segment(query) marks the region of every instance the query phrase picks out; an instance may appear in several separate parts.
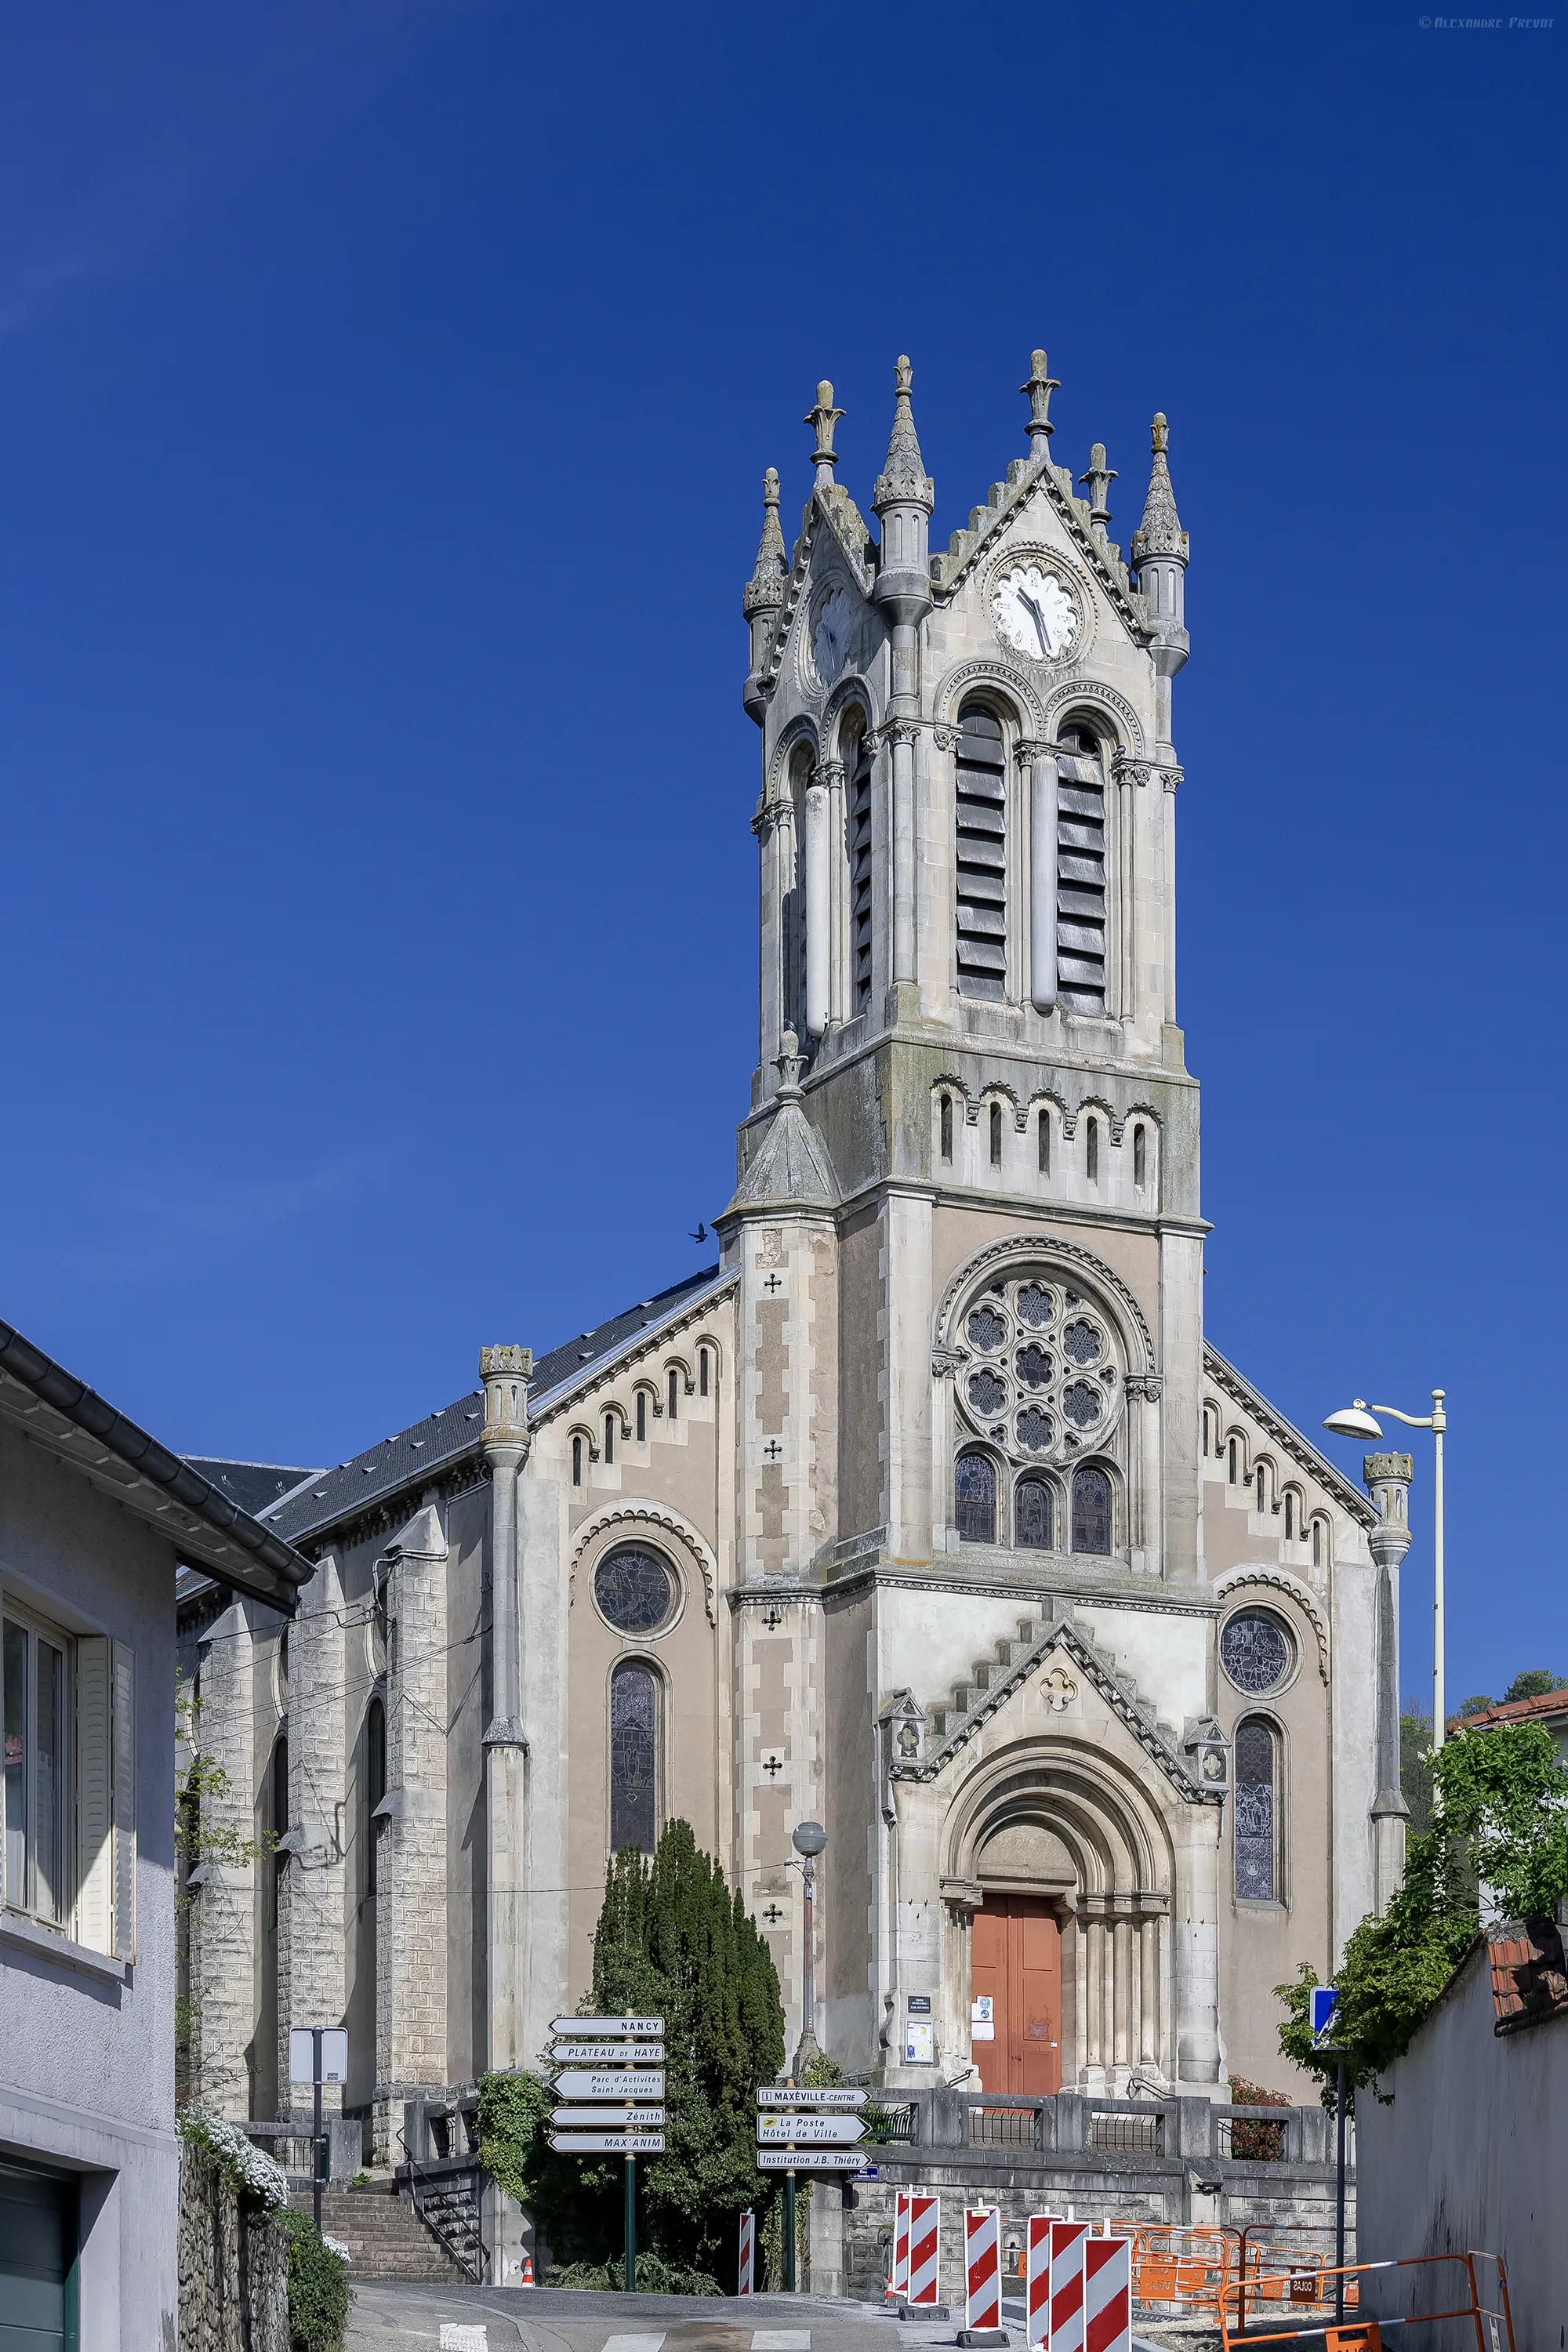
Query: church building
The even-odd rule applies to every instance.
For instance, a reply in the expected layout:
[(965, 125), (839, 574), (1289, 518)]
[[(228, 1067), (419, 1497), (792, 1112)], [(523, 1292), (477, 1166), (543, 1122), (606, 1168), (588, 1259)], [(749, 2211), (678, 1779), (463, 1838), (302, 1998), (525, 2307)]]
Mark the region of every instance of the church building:
[(484, 1346), (474, 1391), (327, 1474), (205, 1466), (281, 1488), (256, 1515), (316, 1566), (293, 1622), (212, 1584), (190, 1591), (182, 1622), (205, 1746), (230, 1771), (238, 1829), (276, 1829), (277, 1851), (208, 1866), (190, 1935), (195, 2070), (206, 2102), (236, 2116), (287, 2114), (289, 2022), (348, 2023), (351, 2108), (394, 2159), (403, 2102), (541, 2057), (551, 2021), (585, 1992), (607, 1856), (684, 1816), (769, 1935), (795, 2046), (804, 1990), (798, 1823), (823, 1825), (814, 1906), (816, 2035), (852, 2074), (879, 2084), (1226, 2098), (1229, 2074), (1288, 2089), (1272, 1989), (1309, 1960), (1322, 1974), (1403, 1867), (1396, 1676), (1402, 1457), (1380, 1457), (1375, 1505), (1351, 1486), (1205, 1339), (1199, 1103), (1175, 1004), (1176, 678), (1187, 658), (1187, 564), (1160, 415), (1143, 514), (1126, 553), (1110, 538), (1112, 471), (1098, 442), (1079, 481), (1051, 457), (1053, 379), (1033, 353), (1022, 446), (938, 554), (906, 360), (898, 361), (889, 453), (864, 516), (837, 473), (833, 385), (816, 386), (812, 485), (792, 551), (768, 470), (760, 549), (742, 602), (750, 641), (743, 701), (760, 731), (758, 1049), (717, 1265), (547, 1352)]

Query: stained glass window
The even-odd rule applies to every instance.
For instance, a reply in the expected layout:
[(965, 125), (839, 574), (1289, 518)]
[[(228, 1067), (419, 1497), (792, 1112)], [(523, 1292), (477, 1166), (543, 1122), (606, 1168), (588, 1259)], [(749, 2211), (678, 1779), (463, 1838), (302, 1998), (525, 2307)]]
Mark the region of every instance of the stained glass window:
[(1043, 1452), (1050, 1444), (1053, 1433), (1053, 1425), (1048, 1415), (1036, 1406), (1028, 1406), (1017, 1417), (1017, 1435), (1020, 1445), (1031, 1452)]
[(991, 1543), (995, 1541), (996, 1482), (994, 1466), (987, 1455), (973, 1451), (960, 1454), (956, 1467), (955, 1492), (955, 1515), (961, 1540)]
[(1018, 1351), (1016, 1361), (1017, 1375), (1026, 1387), (1037, 1389), (1047, 1386), (1052, 1375), (1052, 1360), (1047, 1351), (1037, 1343), (1032, 1342)]
[(607, 1552), (599, 1563), (595, 1574), (595, 1594), (599, 1609), (610, 1624), (625, 1633), (654, 1633), (668, 1621), (675, 1600), (675, 1585), (668, 1565), (655, 1550), (639, 1545), (621, 1545)]
[(1049, 1549), (1053, 1547), (1054, 1509), (1052, 1490), (1044, 1479), (1026, 1476), (1018, 1481), (1015, 1496), (1015, 1540), (1020, 1548)]
[(617, 1666), (612, 1677), (610, 1695), (610, 1843), (616, 1853), (631, 1846), (651, 1855), (658, 1842), (657, 1765), (658, 1686), (653, 1669), (636, 1659)]
[(1230, 1619), (1223, 1630), (1220, 1642), (1221, 1661), (1228, 1676), (1239, 1688), (1258, 1695), (1274, 1689), (1285, 1679), (1291, 1664), (1291, 1648), (1286, 1631), (1278, 1619), (1263, 1612), (1242, 1611)]
[(987, 1306), (976, 1309), (968, 1317), (967, 1331), (972, 1343), (985, 1350), (993, 1351), (1001, 1347), (1006, 1335), (1006, 1327), (996, 1310)]
[(1075, 1320), (1067, 1326), (1062, 1335), (1062, 1344), (1067, 1354), (1074, 1364), (1087, 1365), (1095, 1363), (1100, 1356), (1102, 1344), (1100, 1333), (1089, 1324), (1081, 1320)]
[(1072, 1549), (1075, 1553), (1108, 1556), (1112, 1550), (1112, 1490), (1110, 1476), (1100, 1469), (1086, 1467), (1074, 1474), (1072, 1495)]
[(1103, 1410), (1104, 1401), (1100, 1391), (1086, 1381), (1079, 1381), (1068, 1386), (1062, 1397), (1062, 1410), (1066, 1417), (1076, 1428), (1086, 1429), (1093, 1424)]
[(968, 1393), (971, 1402), (982, 1415), (989, 1417), (1000, 1412), (1005, 1403), (1006, 1391), (1004, 1382), (994, 1370), (984, 1368), (971, 1374), (968, 1385)]
[(1234, 1818), (1235, 1893), (1238, 1899), (1268, 1901), (1277, 1898), (1275, 1815), (1275, 1738), (1269, 1727), (1258, 1719), (1247, 1719), (1237, 1728), (1234, 1754)]
[(1050, 1323), (1052, 1317), (1052, 1303), (1049, 1292), (1038, 1285), (1021, 1286), (1016, 1297), (1016, 1308), (1021, 1320), (1033, 1328), (1043, 1328)]

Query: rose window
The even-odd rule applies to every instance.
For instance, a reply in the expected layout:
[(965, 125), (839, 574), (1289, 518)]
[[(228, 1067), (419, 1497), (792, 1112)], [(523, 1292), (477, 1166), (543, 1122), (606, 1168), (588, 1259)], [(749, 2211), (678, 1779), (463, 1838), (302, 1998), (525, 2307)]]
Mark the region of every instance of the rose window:
[(1107, 1439), (1120, 1416), (1121, 1380), (1110, 1327), (1086, 1299), (1070, 1289), (1039, 1277), (995, 1282), (966, 1312), (962, 1326), (967, 1359), (956, 1387), (963, 1414), (976, 1433), (990, 1439), (1016, 1459), (1065, 1458)]

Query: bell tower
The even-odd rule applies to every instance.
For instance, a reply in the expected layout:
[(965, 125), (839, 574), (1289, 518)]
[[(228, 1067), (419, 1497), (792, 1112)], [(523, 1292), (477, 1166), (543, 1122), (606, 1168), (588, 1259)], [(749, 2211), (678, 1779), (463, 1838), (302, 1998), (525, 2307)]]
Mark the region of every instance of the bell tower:
[[(759, 1062), (739, 1143), (739, 1189), (722, 1228), (733, 1254), (752, 1224), (778, 1225), (787, 1167), (812, 1194), (797, 1204), (832, 1241), (834, 1391), (820, 1315), (790, 1356), (800, 1535), (771, 1549), (769, 1572), (818, 1578), (850, 1550), (915, 1562), (1016, 1547), (1016, 1483), (1034, 1452), (1053, 1496), (1052, 1548), (1071, 1556), (1074, 1461), (1095, 1453), (1113, 1480), (1113, 1551), (1124, 1570), (1180, 1581), (1196, 1576), (1201, 1549), (1195, 1456), (1201, 1335), (1197, 1087), (1186, 1070), (1174, 997), (1175, 764), (1171, 683), (1188, 656), (1184, 583), (1188, 554), (1169, 472), (1167, 419), (1155, 416), (1149, 495), (1128, 562), (1110, 535), (1111, 467), (1094, 442), (1079, 495), (1051, 453), (1055, 380), (1037, 350), (1025, 384), (1026, 444), (935, 556), (927, 542), (936, 493), (919, 447), (909, 359), (898, 360), (888, 455), (871, 498), (877, 539), (837, 476), (840, 410), (826, 380), (811, 410), (814, 479), (793, 551), (784, 550), (774, 471), (764, 478), (764, 530), (743, 604), (752, 635), (745, 704), (761, 729)], [(1121, 1297), (1116, 1385), (1092, 1420), (1057, 1349), (1037, 1395), (1021, 1381), (1018, 1349), (992, 1368), (976, 1360), (947, 1288), (966, 1263), (1029, 1237)], [(992, 1485), (993, 1548), (964, 1528), (963, 1477)]]

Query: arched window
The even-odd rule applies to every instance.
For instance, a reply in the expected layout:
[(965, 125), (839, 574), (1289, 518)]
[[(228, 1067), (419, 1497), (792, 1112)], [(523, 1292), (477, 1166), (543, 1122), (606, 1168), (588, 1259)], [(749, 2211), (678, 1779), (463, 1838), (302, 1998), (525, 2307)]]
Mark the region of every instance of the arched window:
[(1135, 1188), (1142, 1190), (1146, 1186), (1147, 1172), (1146, 1130), (1142, 1123), (1134, 1126), (1133, 1138), (1133, 1178)]
[(708, 1349), (702, 1348), (699, 1352), (699, 1394), (705, 1398), (710, 1394), (710, 1357)]
[(606, 1412), (604, 1418), (604, 1460), (607, 1465), (613, 1464), (615, 1456), (615, 1442), (616, 1418), (613, 1412)]
[(1087, 1122), (1086, 1139), (1086, 1168), (1088, 1181), (1092, 1183), (1098, 1181), (1099, 1169), (1099, 1122), (1091, 1114)]
[(639, 1388), (636, 1396), (636, 1435), (638, 1443), (645, 1443), (647, 1435), (647, 1391)]
[(367, 1711), (365, 1727), (365, 1894), (373, 1898), (377, 1893), (379, 1823), (375, 1812), (386, 1795), (386, 1737), (384, 1706), (380, 1697), (374, 1697)]
[(1051, 1138), (1049, 1109), (1042, 1106), (1038, 1115), (1038, 1170), (1043, 1174), (1049, 1174), (1051, 1160)]
[(1006, 991), (1006, 918), (1005, 767), (1002, 729), (997, 718), (982, 705), (970, 703), (960, 713), (960, 731), (956, 755), (955, 814), (957, 989), (963, 995), (1000, 1000)]
[(583, 1480), (583, 1441), (580, 1434), (574, 1434), (572, 1441), (572, 1482), (574, 1486), (581, 1486)]
[(1026, 1475), (1019, 1480), (1015, 1491), (1014, 1525), (1016, 1544), (1021, 1548), (1051, 1550), (1054, 1547), (1054, 1499), (1051, 1486), (1043, 1479)]
[(609, 1777), (610, 1788), (610, 1843), (613, 1853), (631, 1847), (651, 1855), (658, 1842), (658, 1686), (654, 1669), (640, 1660), (628, 1660), (616, 1667), (610, 1684)]
[(1279, 1900), (1277, 1774), (1277, 1738), (1271, 1726), (1258, 1717), (1246, 1718), (1236, 1729), (1234, 1751), (1234, 1879), (1236, 1898), (1246, 1901)]
[(873, 929), (871, 753), (866, 743), (863, 719), (858, 712), (847, 724), (843, 740), (845, 766), (848, 776), (847, 845), (848, 851), (853, 1010), (858, 1013), (869, 1003), (872, 985)]
[(989, 1119), (989, 1141), (990, 1160), (993, 1166), (1001, 1167), (1003, 1152), (1003, 1116), (1000, 1105), (994, 1102), (990, 1106)]
[(1312, 1526), (1312, 1564), (1315, 1570), (1321, 1570), (1323, 1564), (1322, 1525), (1321, 1520), (1314, 1519)]
[(1112, 1486), (1108, 1474), (1097, 1468), (1086, 1467), (1075, 1472), (1072, 1487), (1072, 1550), (1076, 1553), (1107, 1556), (1113, 1550)]
[(955, 1516), (961, 1540), (994, 1544), (996, 1537), (996, 1475), (991, 1458), (979, 1451), (966, 1451), (958, 1456), (955, 1482)]
[(1260, 1515), (1267, 1510), (1268, 1504), (1266, 1466), (1261, 1461), (1257, 1466), (1256, 1476), (1256, 1488), (1257, 1508)]
[(1106, 1012), (1106, 877), (1104, 789), (1098, 741), (1086, 727), (1068, 727), (1059, 738), (1058, 805), (1058, 955), (1059, 1000), (1069, 1010), (1101, 1014)]
[[(272, 1754), (270, 1799), (271, 1826), (275, 1840), (281, 1840), (289, 1830), (289, 1756), (287, 1729), (283, 1728), (278, 1735)], [(270, 1882), (271, 1902), (271, 1926), (275, 1930), (279, 1924), (283, 1883), (289, 1864), (288, 1852), (274, 1851)]]
[(783, 997), (785, 1024), (805, 1034), (805, 809), (806, 791), (812, 778), (814, 756), (811, 747), (802, 742), (792, 753), (789, 774), (789, 796), (795, 816), (788, 841), (793, 845), (793, 868), (787, 865), (790, 848), (781, 845), (781, 861), (786, 864), (779, 877)]
[(1234, 1485), (1238, 1484), (1238, 1450), (1237, 1439), (1233, 1436), (1229, 1441), (1227, 1462), (1227, 1483)]
[(949, 1163), (952, 1158), (953, 1132), (952, 1098), (945, 1093), (940, 1097), (940, 1149), (942, 1160)]
[(1288, 1541), (1293, 1540), (1295, 1536), (1295, 1518), (1294, 1496), (1291, 1490), (1287, 1488), (1283, 1500), (1284, 1517), (1284, 1538)]
[(672, 1367), (668, 1372), (668, 1388), (667, 1409), (669, 1419), (673, 1422), (678, 1418), (679, 1370)]

